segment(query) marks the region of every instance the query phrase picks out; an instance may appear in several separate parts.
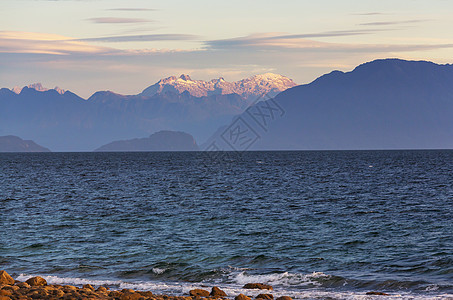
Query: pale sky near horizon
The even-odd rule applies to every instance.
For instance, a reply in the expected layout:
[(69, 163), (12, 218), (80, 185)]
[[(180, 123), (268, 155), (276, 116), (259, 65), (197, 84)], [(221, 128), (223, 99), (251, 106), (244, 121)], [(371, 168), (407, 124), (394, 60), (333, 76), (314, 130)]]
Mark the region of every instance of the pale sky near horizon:
[(299, 84), (310, 82), (322, 74), (335, 70), (349, 71), (359, 64), (379, 58), (398, 58), (414, 60), (427, 60), (439, 63), (453, 63), (453, 0), (385, 0), (379, 1), (359, 0), (339, 1), (327, 0), (309, 1), (299, 0), (264, 1), (250, 0), (215, 1), (87, 0), (0, 0), (0, 87), (10, 88), (38, 82), (49, 88), (58, 86), (86, 98), (97, 90), (109, 90), (124, 94), (136, 94), (161, 78), (173, 75), (190, 74), (192, 78), (207, 80), (220, 77), (232, 81), (267, 72), (278, 73), (289, 77)]

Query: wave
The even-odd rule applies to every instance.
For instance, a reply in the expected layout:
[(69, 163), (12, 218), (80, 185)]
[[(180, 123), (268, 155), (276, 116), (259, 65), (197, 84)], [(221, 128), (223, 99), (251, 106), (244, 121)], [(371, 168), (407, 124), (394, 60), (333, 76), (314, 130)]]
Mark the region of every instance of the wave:
[(266, 274), (265, 275), (257, 274), (259, 275), (247, 274), (245, 271), (238, 274), (232, 274), (232, 280), (237, 283), (243, 285), (247, 283), (254, 282), (264, 282), (271, 285), (293, 286), (297, 285), (318, 286), (322, 285), (321, 284), (318, 279), (327, 279), (331, 278), (331, 275), (327, 275), (321, 272), (314, 272), (310, 274), (292, 273), (287, 272)]
[[(118, 280), (105, 280), (74, 277), (62, 277), (51, 275), (46, 276), (41, 276), (50, 284), (68, 285), (81, 286), (85, 284), (90, 284), (94, 286), (106, 286), (113, 290), (130, 289), (141, 291), (151, 291), (156, 294), (179, 295), (187, 295), (191, 289), (198, 288), (203, 288), (207, 289), (214, 284), (202, 283), (172, 282), (144, 281), (137, 281), (137, 282)], [(241, 288), (242, 284), (254, 281), (277, 284), (284, 284), (298, 282), (298, 284), (303, 283), (312, 283), (320, 279), (331, 278), (331, 276), (320, 272), (302, 275), (303, 274), (292, 274), (287, 272), (278, 274), (258, 275), (247, 275), (242, 272), (235, 277), (235, 283), (216, 285), (226, 292), (228, 297), (232, 298), (241, 293), (254, 297), (263, 292), (260, 290), (250, 290)], [(367, 295), (365, 291), (345, 291), (327, 290), (318, 288), (298, 290), (281, 288), (277, 288), (271, 293), (276, 297), (285, 295), (291, 297), (296, 300), (303, 299), (338, 299), (363, 300), (378, 299), (381, 297)], [(430, 293), (425, 295), (421, 294), (407, 293), (392, 293), (384, 299), (415, 300), (423, 300), (430, 299), (434, 300), (449, 299), (453, 299), (453, 294), (436, 294)], [(24, 281), (36, 275), (20, 274), (15, 280)], [(438, 290), (436, 285), (432, 285), (429, 290), (430, 292)]]

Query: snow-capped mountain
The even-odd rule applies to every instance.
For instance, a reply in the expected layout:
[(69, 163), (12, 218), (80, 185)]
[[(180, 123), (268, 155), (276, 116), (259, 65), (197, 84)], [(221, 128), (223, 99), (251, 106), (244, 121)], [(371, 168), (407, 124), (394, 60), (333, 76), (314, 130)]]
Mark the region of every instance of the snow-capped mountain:
[[(42, 92), (50, 90), (51, 89), (43, 87), (41, 83), (34, 83), (27, 86), (25, 87), (38, 91)], [(14, 92), (14, 93), (18, 94), (22, 91), (23, 87), (16, 86), (10, 90)], [(58, 87), (55, 87), (54, 90), (58, 92), (60, 94), (64, 94), (65, 92), (66, 91)]]
[(220, 127), (230, 122), (233, 117), (242, 113), (262, 94), (267, 93), (272, 97), (279, 92), (295, 85), (293, 81), (283, 76), (271, 74), (264, 74), (231, 83), (220, 78), (207, 82), (192, 79), (186, 75), (161, 80), (138, 95), (123, 95), (108, 91), (98, 91), (86, 100), (68, 91), (64, 92), (57, 88), (49, 90), (40, 84), (33, 84), (23, 88), (9, 89), (0, 89), (0, 135), (26, 136), (57, 151), (87, 151), (116, 140), (128, 140), (136, 137), (147, 136), (154, 132), (165, 130), (189, 132), (197, 141), (204, 141)]
[(189, 75), (182, 75), (179, 77), (174, 76), (168, 77), (145, 89), (141, 94), (143, 96), (150, 96), (168, 91), (180, 93), (187, 91), (193, 96), (200, 97), (214, 95), (237, 94), (246, 99), (266, 94), (271, 97), (289, 88), (296, 86), (295, 82), (284, 76), (267, 72), (266, 74), (256, 75), (249, 78), (234, 82), (225, 81), (222, 77), (208, 81), (198, 80), (191, 79)]

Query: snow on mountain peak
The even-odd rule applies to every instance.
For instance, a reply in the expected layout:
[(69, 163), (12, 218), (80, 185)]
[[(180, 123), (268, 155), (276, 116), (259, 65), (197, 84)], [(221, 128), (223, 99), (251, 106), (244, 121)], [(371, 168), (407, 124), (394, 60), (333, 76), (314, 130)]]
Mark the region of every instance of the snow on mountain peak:
[(179, 78), (186, 81), (191, 81), (191, 79), (189, 75), (182, 74)]
[(260, 95), (267, 94), (273, 96), (287, 89), (297, 85), (290, 79), (281, 75), (269, 73), (256, 75), (249, 78), (234, 82), (228, 82), (222, 77), (208, 81), (198, 80), (192, 80), (189, 75), (182, 74), (180, 77), (172, 76), (162, 79), (158, 82), (144, 90), (140, 95), (149, 96), (169, 91), (179, 93), (187, 91), (193, 96), (199, 97), (216, 94), (231, 94), (235, 93), (245, 98), (255, 97)]
[[(44, 92), (50, 90), (50, 89), (43, 87), (41, 83), (32, 83), (34, 84), (30, 84), (27, 86), (26, 87), (30, 89), (33, 89), (40, 92)], [(14, 92), (14, 93), (18, 94), (24, 89), (17, 86), (16, 86), (10, 90)], [(55, 87), (54, 90), (58, 92), (60, 94), (64, 94), (65, 92), (66, 91), (58, 87)]]

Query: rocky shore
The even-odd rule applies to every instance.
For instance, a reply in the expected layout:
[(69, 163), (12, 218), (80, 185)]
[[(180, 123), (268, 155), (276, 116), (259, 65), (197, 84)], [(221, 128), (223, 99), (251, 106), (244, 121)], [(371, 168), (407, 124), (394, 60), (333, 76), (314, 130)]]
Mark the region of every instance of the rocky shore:
[[(39, 299), (107, 299), (130, 300), (220, 300), (224, 299), (249, 300), (253, 298), (243, 294), (235, 295), (228, 295), (218, 287), (212, 287), (210, 291), (203, 289), (194, 289), (190, 291), (188, 295), (175, 296), (161, 295), (156, 295), (151, 291), (135, 291), (130, 289), (116, 290), (110, 290), (109, 288), (102, 286), (95, 288), (91, 284), (86, 284), (81, 287), (77, 287), (69, 285), (49, 285), (44, 278), (38, 276), (30, 278), (24, 282), (14, 280), (7, 272), (2, 270), (0, 273), (0, 300), (7, 300), (18, 299), (22, 300)], [(264, 291), (260, 294), (254, 298), (260, 300), (273, 300), (274, 298), (271, 292), (273, 290), (272, 286), (260, 283), (249, 283), (244, 286), (245, 289), (259, 289)], [(288, 295), (274, 299), (277, 300), (292, 300)]]

